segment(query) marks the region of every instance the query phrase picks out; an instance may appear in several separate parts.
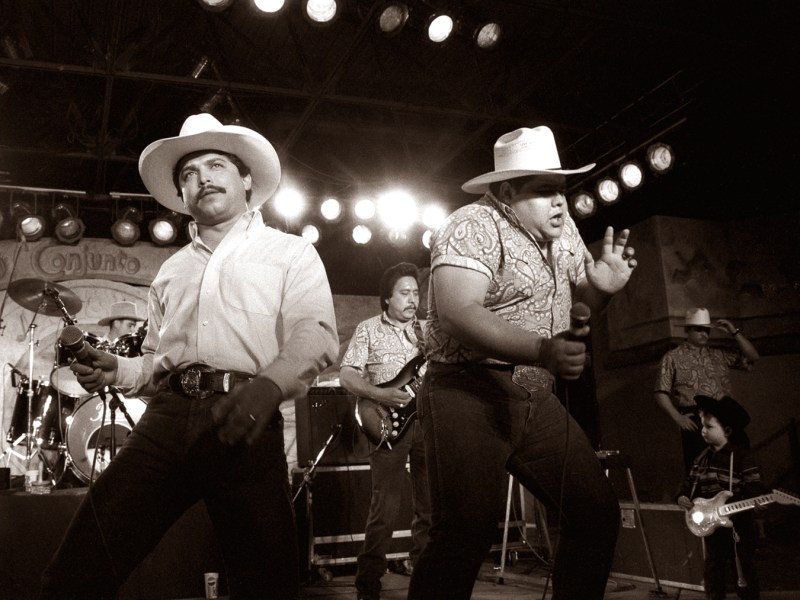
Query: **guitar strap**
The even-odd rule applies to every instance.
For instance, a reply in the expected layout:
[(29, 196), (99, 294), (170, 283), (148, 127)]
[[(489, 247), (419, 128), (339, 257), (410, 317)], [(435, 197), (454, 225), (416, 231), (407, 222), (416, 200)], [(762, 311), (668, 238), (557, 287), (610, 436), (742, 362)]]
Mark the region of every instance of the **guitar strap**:
[(418, 319), (415, 319), (413, 325), (413, 329), (417, 342), (417, 346), (419, 350), (421, 356), (425, 356), (425, 352), (424, 337), (421, 326)]

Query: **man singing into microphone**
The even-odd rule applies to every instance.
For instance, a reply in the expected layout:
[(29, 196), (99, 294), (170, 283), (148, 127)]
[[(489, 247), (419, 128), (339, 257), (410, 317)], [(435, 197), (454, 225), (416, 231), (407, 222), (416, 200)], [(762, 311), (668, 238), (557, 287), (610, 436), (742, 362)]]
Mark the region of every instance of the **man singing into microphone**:
[(600, 257), (595, 261), (586, 248), (568, 211), (565, 195), (567, 175), (588, 171), (593, 165), (563, 170), (552, 132), (547, 127), (522, 128), (500, 137), (494, 146), (495, 170), (470, 180), (461, 187), (465, 192), (485, 194), (479, 201), (454, 211), (432, 238), (428, 322), (425, 332), (428, 367), (417, 400), (424, 435), (433, 515), (429, 542), (418, 560), (410, 584), (408, 600), (470, 599), (475, 579), (497, 533), (497, 523), (502, 520), (509, 473), (560, 516), (553, 578), (554, 598), (589, 600), (602, 598), (613, 557), (618, 525), (618, 503), (589, 441), (553, 393), (554, 378), (577, 379), (584, 366), (585, 344), (569, 338), (588, 334), (588, 326), (569, 333), (572, 301), (583, 301), (596, 315), (612, 295), (626, 285), (636, 264), (626, 229), (615, 239), (610, 226), (605, 233)]

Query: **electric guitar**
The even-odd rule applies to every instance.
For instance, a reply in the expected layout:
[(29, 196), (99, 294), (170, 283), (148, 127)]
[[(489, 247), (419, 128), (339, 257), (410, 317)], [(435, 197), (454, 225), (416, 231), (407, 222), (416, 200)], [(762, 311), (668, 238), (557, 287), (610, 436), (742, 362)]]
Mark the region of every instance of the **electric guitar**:
[(781, 504), (791, 504), (800, 505), (800, 498), (786, 492), (775, 489), (772, 493), (727, 504), (726, 500), (731, 496), (731, 491), (723, 490), (710, 499), (698, 498), (694, 500), (694, 506), (687, 512), (685, 517), (688, 528), (695, 536), (704, 537), (709, 535), (720, 526), (727, 527), (732, 527), (732, 522), (727, 516), (773, 502)]
[(403, 407), (386, 407), (370, 399), (361, 397), (357, 398), (355, 406), (355, 417), (360, 429), (370, 441), (378, 446), (385, 444), (391, 449), (391, 443), (400, 439), (406, 432), (416, 415), (416, 405), (415, 398), (422, 379), (420, 372), (425, 362), (425, 357), (418, 355), (410, 360), (393, 379), (376, 386), (382, 388), (392, 388), (405, 390), (411, 397), (410, 402)]

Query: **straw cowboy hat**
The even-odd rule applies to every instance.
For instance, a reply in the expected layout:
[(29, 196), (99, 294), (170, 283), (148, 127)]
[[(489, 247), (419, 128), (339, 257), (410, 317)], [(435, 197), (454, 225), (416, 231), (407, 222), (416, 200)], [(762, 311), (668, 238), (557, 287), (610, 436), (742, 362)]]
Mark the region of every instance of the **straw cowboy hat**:
[(685, 317), (684, 327), (693, 326), (711, 327), (710, 312), (704, 308), (692, 308), (687, 311)]
[(708, 396), (700, 395), (694, 397), (695, 402), (700, 410), (706, 414), (711, 415), (717, 418), (721, 425), (729, 427), (735, 430), (742, 430), (750, 423), (750, 417), (748, 412), (737, 402), (729, 396), (725, 396), (718, 400)]
[(534, 175), (561, 174), (566, 175), (586, 172), (595, 167), (595, 162), (576, 169), (563, 169), (560, 160), (552, 131), (546, 125), (533, 128), (521, 128), (501, 136), (494, 145), (494, 171), (475, 177), (462, 185), (462, 190), (468, 193), (484, 193), (488, 191), (489, 183)]
[(173, 171), (180, 158), (188, 154), (205, 150), (211, 151), (216, 150), (235, 155), (251, 170), (252, 186), (249, 204), (251, 209), (258, 207), (270, 198), (279, 184), (281, 173), (280, 163), (275, 149), (263, 136), (251, 129), (234, 125), (223, 125), (209, 113), (202, 113), (187, 117), (178, 136), (155, 141), (147, 146), (140, 156), (139, 171), (145, 185), (152, 196), (165, 207), (180, 213), (189, 214), (173, 181)]
[(138, 316), (137, 306), (135, 303), (128, 301), (120, 301), (112, 304), (109, 315), (98, 321), (98, 326), (104, 326), (109, 325), (112, 321), (120, 319), (129, 319), (135, 321), (143, 321), (144, 317)]

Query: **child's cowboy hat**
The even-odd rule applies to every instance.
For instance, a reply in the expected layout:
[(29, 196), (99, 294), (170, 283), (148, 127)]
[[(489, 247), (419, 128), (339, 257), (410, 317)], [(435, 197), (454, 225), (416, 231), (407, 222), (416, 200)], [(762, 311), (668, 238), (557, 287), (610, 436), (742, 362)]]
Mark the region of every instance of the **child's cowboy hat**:
[(468, 193), (484, 193), (488, 191), (489, 183), (534, 175), (562, 174), (566, 175), (586, 172), (595, 167), (595, 162), (576, 169), (562, 169), (554, 137), (552, 132), (546, 125), (533, 128), (521, 128), (501, 136), (494, 145), (494, 171), (473, 178), (462, 185), (462, 190)]
[(173, 171), (180, 158), (188, 154), (200, 151), (219, 151), (235, 155), (250, 169), (252, 181), (251, 195), (249, 205), (251, 209), (258, 207), (270, 198), (279, 184), (281, 173), (280, 163), (275, 149), (262, 135), (248, 128), (234, 125), (223, 125), (209, 113), (203, 113), (187, 117), (177, 137), (161, 139), (149, 144), (140, 155), (139, 171), (145, 185), (152, 196), (164, 206), (179, 213), (189, 214), (173, 180)]
[(698, 395), (693, 398), (698, 407), (704, 413), (716, 417), (720, 424), (739, 431), (743, 430), (750, 423), (750, 417), (748, 413), (739, 403), (729, 396), (725, 396), (718, 400), (708, 396)]

